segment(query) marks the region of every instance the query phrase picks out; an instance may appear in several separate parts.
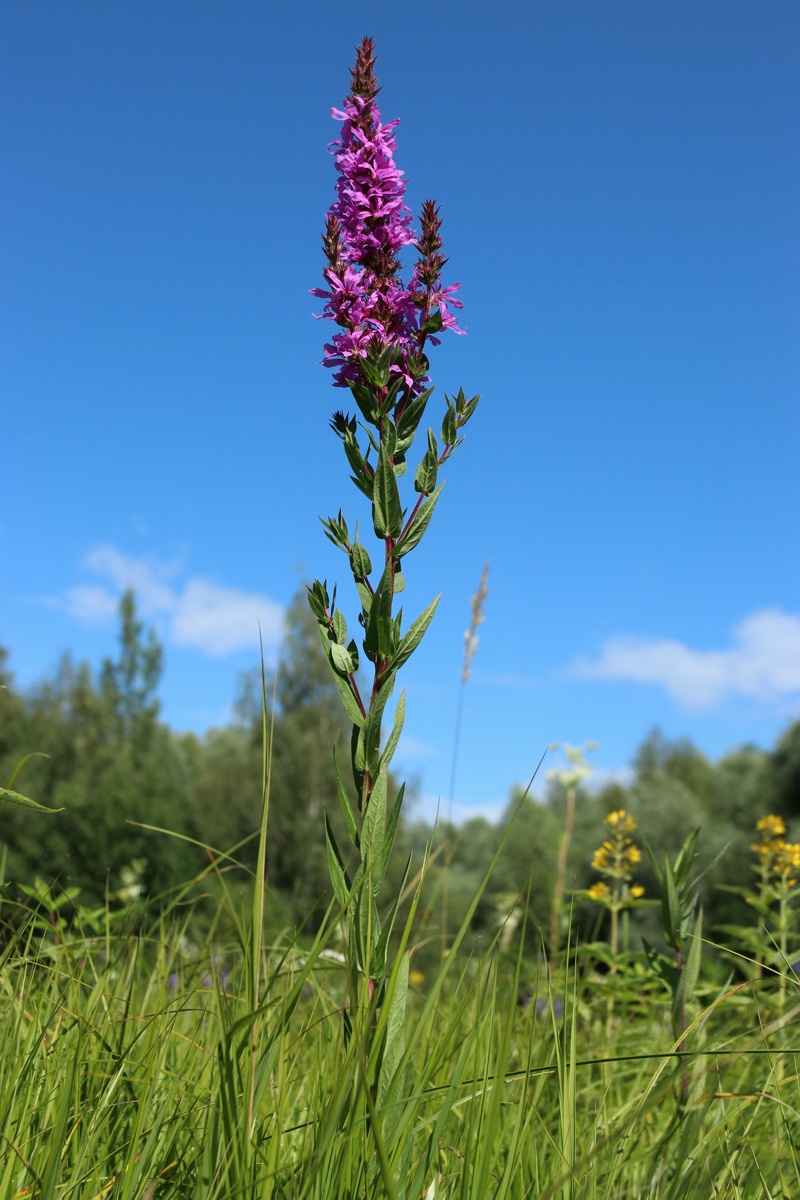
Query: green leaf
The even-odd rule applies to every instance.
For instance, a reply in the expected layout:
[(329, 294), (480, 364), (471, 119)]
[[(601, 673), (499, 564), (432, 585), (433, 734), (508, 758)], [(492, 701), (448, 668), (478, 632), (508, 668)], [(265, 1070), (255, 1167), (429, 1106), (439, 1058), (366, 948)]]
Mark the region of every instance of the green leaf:
[(397, 438), (396, 450), (404, 453), (412, 443), (429, 398), (433, 391), (433, 387), (424, 392), (414, 400), (408, 403), (399, 417), (396, 424)]
[(458, 434), (457, 416), (455, 408), (448, 400), (447, 409), (443, 420), (441, 433), (442, 441), (446, 446), (452, 446), (456, 442)]
[(329, 646), (331, 661), (336, 671), (344, 675), (349, 675), (353, 670), (353, 663), (351, 654), (345, 647), (337, 643), (330, 643)]
[(683, 844), (675, 861), (674, 874), (677, 888), (680, 893), (685, 890), (697, 850), (697, 843), (700, 831), (698, 827), (689, 835)]
[(366, 620), (368, 619), (372, 603), (372, 594), (364, 582), (356, 582), (356, 588), (362, 608), (362, 618), (361, 622), (366, 629)]
[(363, 384), (350, 381), (349, 386), (355, 400), (362, 414), (367, 421), (373, 423), (377, 420), (378, 414), (376, 399), (372, 390), (367, 386)]
[(352, 480), (367, 496), (371, 497), (373, 484), (373, 469), (365, 459), (355, 438), (352, 434), (348, 433), (344, 440), (344, 448), (348, 462), (353, 472)]
[(0, 803), (5, 802), (47, 813), (55, 813), (64, 811), (63, 807), (55, 809), (43, 805), (17, 792), (4, 788), (0, 787)]
[[(406, 783), (402, 783), (398, 792), (387, 822), (382, 853), (377, 869), (376, 875), (378, 886), (382, 886), (387, 871), (396, 834), (399, 824)], [(405, 880), (398, 891), (398, 897), (405, 888)]]
[(372, 515), (375, 533), (378, 538), (397, 538), (401, 532), (403, 521), (403, 515), (397, 482), (388, 453), (382, 445), (374, 478)]
[(361, 358), (360, 368), (367, 383), (377, 388), (383, 388), (387, 386), (389, 381), (389, 365), (381, 361), (377, 362), (371, 361), (369, 357)]
[(383, 924), (375, 949), (375, 960), (378, 965), (382, 975), (385, 970), (387, 952), (389, 940), (393, 930), (402, 895), (406, 887), (411, 861), (411, 854), (409, 854), (399, 888), (391, 909)]
[(347, 646), (347, 650), (350, 656), (350, 660), (351, 664), (350, 673), (354, 675), (357, 673), (359, 666), (359, 656), (358, 647), (354, 639), (351, 639)]
[(362, 832), (362, 852), (365, 858), (370, 876), (370, 881), (373, 895), (381, 888), (375, 870), (380, 862), (385, 838), (388, 779), (386, 769), (380, 769), (374, 778), (370, 798), (363, 817)]
[(430, 522), (444, 484), (442, 482), (423, 502), (406, 530), (396, 543), (393, 552), (398, 558), (407, 554), (419, 544)]
[(382, 426), (382, 436), (381, 441), (387, 455), (392, 459), (394, 455), (397, 441), (396, 429), (393, 423), (388, 416), (384, 418)]
[(443, 323), (440, 309), (437, 307), (431, 313), (428, 318), (421, 327), (420, 332), (425, 335), (435, 334), (439, 332), (443, 329)]
[(337, 642), (344, 645), (347, 635), (347, 627), (345, 618), (341, 611), (342, 610), (336, 609), (332, 616), (333, 631)]
[(655, 974), (665, 985), (674, 997), (679, 980), (679, 976), (675, 967), (660, 954), (655, 949), (646, 939), (642, 938), (643, 947), (648, 964)]
[(672, 867), (666, 855), (664, 861), (664, 881), (662, 895), (662, 912), (664, 923), (664, 931), (666, 939), (673, 948), (679, 949), (683, 940), (681, 936), (682, 912), (676, 889)]
[(355, 578), (361, 580), (365, 579), (371, 574), (372, 566), (369, 554), (366, 548), (356, 541), (351, 548), (351, 569)]
[(374, 662), (376, 657), (390, 658), (396, 647), (394, 628), (392, 617), (392, 600), (393, 596), (391, 583), (392, 561), (390, 560), (386, 565), (371, 601), (365, 633), (364, 646), (367, 654)]
[(326, 583), (315, 580), (313, 584), (308, 589), (308, 596), (309, 606), (319, 622), (327, 623), (327, 612), (330, 604)]
[(324, 818), (328, 863), (330, 875), (336, 897), (342, 907), (346, 907), (349, 899), (351, 889), (349, 880), (326, 812)]
[(383, 713), (386, 705), (392, 694), (396, 676), (396, 672), (392, 671), (384, 680), (380, 689), (371, 704), (364, 721), (363, 733), (364, 737), (364, 753), (365, 757), (364, 768), (370, 770), (374, 775), (380, 768), (379, 751)]
[(460, 436), (452, 445), (450, 445), (442, 455), (439, 464), (441, 466), (448, 461), (457, 448), (459, 447), (464, 440), (464, 436)]
[[(364, 718), (353, 690), (353, 685), (349, 675), (342, 675), (334, 666), (332, 660), (334, 644), (329, 642), (327, 634), (327, 624), (318, 623), (318, 628), (322, 645), (332, 669), (332, 673), (347, 713), (354, 725), (360, 728), (363, 724)], [(343, 647), (337, 648), (347, 654)]]
[(415, 473), (415, 490), (425, 495), (429, 494), (435, 489), (438, 470), (438, 445), (434, 434), (430, 428), (428, 434), (428, 449), (425, 454)]
[(406, 952), (403, 956), (394, 981), (394, 988), (390, 1003), (386, 1029), (386, 1039), (382, 1057), (378, 1087), (378, 1104), (383, 1102), (405, 1053), (406, 1039), (406, 1022), (410, 953)]
[(355, 817), (342, 777), (335, 746), (333, 747), (333, 755), (340, 803), (350, 839), (355, 848), (359, 849), (359, 837)]
[(695, 989), (699, 976), (703, 948), (702, 935), (702, 921), (703, 915), (701, 908), (698, 912), (693, 931), (690, 938), (689, 951), (681, 975), (681, 992), (687, 1001), (693, 998)]
[(421, 641), (435, 614), (441, 595), (441, 593), (429, 604), (423, 612), (412, 624), (401, 640), (392, 662), (393, 671), (399, 669), (410, 657)]
[(50, 755), (43, 752), (33, 751), (23, 756), (17, 763), (8, 781), (8, 789), (13, 788), (14, 783), (17, 778), (24, 767), (31, 759), (38, 758), (49, 759)]
[(405, 717), (406, 702), (405, 690), (399, 695), (394, 717), (392, 730), (380, 759), (380, 767), (388, 767), (395, 752), (401, 735)]

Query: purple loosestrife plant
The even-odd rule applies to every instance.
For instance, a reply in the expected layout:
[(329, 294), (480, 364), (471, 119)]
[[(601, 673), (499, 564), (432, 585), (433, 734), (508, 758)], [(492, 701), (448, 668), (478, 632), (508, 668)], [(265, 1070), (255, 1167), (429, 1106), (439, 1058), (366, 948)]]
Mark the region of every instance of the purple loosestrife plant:
[[(441, 221), (435, 202), (423, 204), (418, 235), (414, 233), (402, 174), (394, 161), (396, 120), (383, 125), (378, 107), (373, 42), (365, 38), (358, 48), (350, 91), (341, 110), (332, 109), (342, 131), (332, 145), (337, 171), (336, 199), (327, 214), (323, 242), (326, 286), (312, 292), (326, 301), (322, 315), (338, 327), (325, 347), (324, 364), (334, 370), (334, 385), (349, 389), (357, 415), (338, 410), (329, 423), (343, 444), (353, 484), (370, 501), (373, 530), (380, 549), (376, 567), (356, 525), (352, 533), (342, 513), (323, 522), (327, 537), (347, 555), (359, 601), (360, 649), (326, 584), (316, 580), (308, 593), (323, 645), (345, 707), (352, 722), (351, 761), (359, 812), (354, 811), (339, 773), (340, 800), (357, 864), (351, 877), (326, 817), (328, 857), (334, 892), (346, 915), (352, 992), (374, 1008), (381, 1008), (386, 997), (387, 949), (399, 901), (396, 896), (388, 917), (381, 924), (376, 901), (385, 877), (400, 816), (404, 787), (388, 802), (389, 766), (401, 733), (405, 707), (404, 693), (398, 699), (388, 739), (382, 744), (381, 724), (400, 669), (418, 646), (435, 613), (438, 597), (403, 632), (402, 611), (394, 612), (394, 597), (403, 589), (405, 560), (427, 531), (442, 489), (437, 473), (462, 440), (462, 432), (480, 397), (447, 396), (439, 439), (429, 427), (408, 500), (401, 499), (400, 483), (408, 484), (407, 460), (432, 393), (426, 350), (446, 328), (457, 332), (458, 284), (444, 286)], [(360, 687), (357, 677), (362, 651), (372, 668), (369, 689)], [(417, 259), (408, 272), (400, 256), (413, 246)], [(391, 990), (405, 1001), (405, 985), (396, 978)]]

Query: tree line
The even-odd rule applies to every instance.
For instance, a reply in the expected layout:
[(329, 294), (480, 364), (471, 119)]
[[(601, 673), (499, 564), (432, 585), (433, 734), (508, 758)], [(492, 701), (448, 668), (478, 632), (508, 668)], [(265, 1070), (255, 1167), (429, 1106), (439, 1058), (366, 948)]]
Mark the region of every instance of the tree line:
[[(24, 691), (16, 691), (4, 649), (0, 658), (0, 782), (6, 783), (19, 759), (30, 753), (15, 786), (42, 804), (64, 810), (52, 816), (4, 805), (0, 834), (6, 887), (42, 878), (62, 889), (78, 888), (84, 903), (113, 903), (132, 873), (147, 896), (165, 895), (215, 862), (230, 870), (229, 849), (244, 871), (255, 869), (262, 788), (262, 691), (259, 671), (243, 678), (232, 722), (201, 735), (173, 732), (160, 718), (158, 691), (164, 655), (154, 632), (145, 630), (131, 592), (122, 597), (117, 654), (95, 671), (65, 655), (52, 675)], [(794, 722), (770, 750), (744, 745), (712, 763), (687, 740), (670, 741), (654, 731), (638, 749), (629, 784), (611, 783), (597, 791), (578, 788), (575, 823), (567, 861), (567, 897), (598, 879), (591, 867), (592, 854), (603, 839), (603, 817), (621, 808), (632, 815), (657, 857), (676, 853), (689, 831), (700, 827), (702, 893), (707, 929), (742, 919), (742, 901), (719, 884), (751, 887), (755, 821), (769, 812), (785, 818), (790, 837), (800, 835), (800, 722)], [(271, 766), (267, 869), (278, 920), (314, 925), (331, 899), (322, 823), (325, 810), (335, 827), (340, 819), (331, 747), (339, 740), (344, 760), (349, 727), (320, 648), (315, 624), (302, 591), (290, 605), (278, 672)], [(520, 897), (530, 895), (531, 946), (546, 940), (566, 807), (565, 786), (553, 779), (538, 798), (514, 788), (498, 824), (476, 816), (458, 829), (441, 823), (434, 832), (423, 822), (405, 817), (393, 862), (398, 873), (411, 853), (413, 874), (428, 853), (430, 862), (418, 915), (419, 931), (432, 947), (459, 926), (495, 857), (496, 867), (471, 922), (471, 937), (492, 937)], [(576, 901), (571, 918), (586, 938), (599, 931), (600, 911), (584, 898)], [(654, 937), (656, 913), (643, 909), (632, 914), (633, 928)], [(644, 854), (636, 877), (651, 897), (656, 893), (653, 870)]]

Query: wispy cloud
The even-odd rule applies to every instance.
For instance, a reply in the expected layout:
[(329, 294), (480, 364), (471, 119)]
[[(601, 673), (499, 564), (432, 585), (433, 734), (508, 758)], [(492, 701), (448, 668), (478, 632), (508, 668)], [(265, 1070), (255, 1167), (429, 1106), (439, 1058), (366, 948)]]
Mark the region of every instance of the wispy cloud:
[(142, 616), (159, 619), (167, 637), (173, 644), (195, 648), (210, 656), (222, 657), (243, 649), (257, 650), (259, 624), (266, 647), (275, 647), (281, 639), (284, 617), (284, 607), (262, 594), (245, 592), (197, 577), (180, 581), (180, 565), (126, 556), (112, 545), (96, 547), (84, 560), (84, 568), (107, 582), (75, 586), (67, 592), (64, 603), (71, 616), (91, 624), (104, 623), (116, 612), (120, 594), (129, 587), (134, 589)]
[(474, 818), (480, 817), (495, 825), (500, 822), (508, 804), (508, 800), (492, 801), (470, 805), (454, 803), (450, 809), (447, 799), (428, 793), (423, 793), (410, 805), (407, 815), (411, 821), (423, 821), (431, 826), (437, 819), (437, 813), (439, 822), (447, 821), (449, 810), (454, 824), (461, 825)]
[(722, 650), (696, 650), (676, 640), (639, 638), (626, 635), (611, 638), (603, 646), (597, 661), (577, 660), (566, 669), (572, 677), (621, 680), (660, 685), (683, 707), (695, 710), (711, 708), (732, 697), (742, 697), (766, 704), (775, 702), (800, 692), (800, 616), (773, 609), (752, 613), (733, 629), (732, 646)]
[(401, 736), (397, 749), (397, 755), (399, 759), (430, 757), (436, 753), (436, 747), (434, 743), (408, 736), (404, 732)]

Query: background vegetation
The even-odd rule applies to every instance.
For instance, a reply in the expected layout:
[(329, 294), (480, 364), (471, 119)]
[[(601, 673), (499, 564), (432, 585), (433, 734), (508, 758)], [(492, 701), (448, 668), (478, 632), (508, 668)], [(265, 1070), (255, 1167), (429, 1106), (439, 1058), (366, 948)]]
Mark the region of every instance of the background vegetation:
[[(33, 752), (16, 785), (38, 802), (64, 811), (48, 819), (5, 805), (0, 836), (7, 853), (6, 879), (30, 886), (38, 876), (63, 890), (79, 888), (81, 904), (99, 904), (134, 883), (144, 896), (162, 896), (209, 865), (208, 846), (222, 852), (237, 846), (236, 858), (246, 867), (255, 868), (261, 797), (262, 757), (261, 679), (258, 670), (243, 678), (233, 721), (202, 736), (175, 733), (159, 720), (158, 687), (163, 654), (153, 631), (144, 631), (131, 593), (122, 598), (117, 652), (96, 671), (65, 656), (55, 673), (24, 693), (16, 692), (3, 651), (0, 669), (0, 777), (6, 780), (21, 757)], [(598, 880), (590, 864), (608, 812), (623, 808), (632, 814), (659, 862), (664, 853), (674, 856), (690, 831), (700, 828), (698, 861), (706, 931), (745, 920), (744, 901), (717, 885), (752, 887), (754, 824), (769, 811), (786, 819), (789, 840), (800, 832), (800, 722), (795, 722), (771, 751), (744, 745), (713, 764), (688, 741), (670, 742), (654, 731), (638, 749), (630, 784), (613, 783), (594, 791), (578, 786), (575, 828), (568, 855), (567, 895)], [(338, 737), (345, 753), (349, 729), (302, 590), (291, 604), (278, 674), (267, 857), (274, 922), (315, 928), (331, 896), (321, 818), (325, 809), (337, 830), (340, 813), (330, 748)], [(494, 825), (477, 815), (458, 829), (441, 822), (435, 833), (407, 806), (392, 867), (397, 873), (411, 850), (418, 865), (431, 838), (435, 849), (416, 919), (425, 937), (417, 962), (436, 961), (441, 938), (441, 903), (445, 889), (448, 928), (459, 927), (496, 853), (499, 862), (470, 922), (470, 938), (491, 937), (518, 898), (531, 888), (529, 935), (532, 952), (547, 938), (565, 806), (565, 787), (541, 773), (527, 797), (514, 787), (502, 820)], [(598, 907), (576, 899), (572, 915), (575, 936), (599, 936)], [(657, 941), (658, 913), (646, 906), (631, 913), (631, 947), (639, 947), (639, 933)], [(657, 880), (645, 855), (635, 878), (653, 898)], [(185, 835), (179, 839), (151, 831), (143, 824)], [(508, 824), (516, 813), (513, 837), (503, 842)]]

